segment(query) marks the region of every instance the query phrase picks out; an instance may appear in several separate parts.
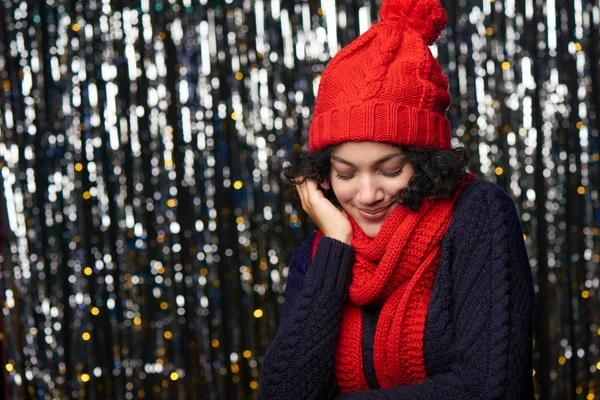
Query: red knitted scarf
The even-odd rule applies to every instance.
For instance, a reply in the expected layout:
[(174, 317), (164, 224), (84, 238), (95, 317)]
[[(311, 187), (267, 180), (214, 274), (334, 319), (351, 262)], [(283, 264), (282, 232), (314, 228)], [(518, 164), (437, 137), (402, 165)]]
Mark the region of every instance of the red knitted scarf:
[[(427, 309), (434, 283), (441, 251), (441, 241), (451, 221), (455, 201), (467, 182), (473, 179), (474, 175), (470, 174), (452, 198), (447, 200), (426, 200), (416, 213), (403, 206), (396, 207), (383, 224), (376, 238), (372, 239), (366, 236), (353, 219), (349, 216), (353, 229), (352, 245), (355, 251), (355, 261), (352, 271), (352, 280), (349, 290), (349, 300), (344, 307), (338, 343), (335, 370), (336, 378), (341, 392), (352, 392), (370, 389), (364, 374), (362, 352), (362, 328), (363, 320), (360, 306), (376, 303), (383, 306), (377, 323), (374, 344), (374, 367), (379, 384), (382, 388), (419, 383), (426, 379), (423, 355), (423, 341)], [(313, 247), (313, 258), (322, 232), (318, 231)]]

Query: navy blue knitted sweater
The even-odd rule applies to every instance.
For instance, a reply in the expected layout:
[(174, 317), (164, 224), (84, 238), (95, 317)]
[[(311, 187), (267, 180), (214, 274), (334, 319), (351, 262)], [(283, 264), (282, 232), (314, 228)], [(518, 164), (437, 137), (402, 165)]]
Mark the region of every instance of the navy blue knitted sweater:
[(260, 394), (263, 400), (300, 399), (428, 399), (533, 399), (531, 355), (532, 345), (532, 312), (534, 297), (531, 271), (524, 243), (521, 226), (514, 204), (508, 195), (494, 184), (479, 179), (468, 184), (457, 201), (452, 221), (442, 241), (442, 251), (432, 295), (428, 306), (423, 347), (427, 380), (418, 384), (379, 390), (373, 368), (372, 344), (378, 308), (364, 307), (363, 360), (365, 372), (372, 390), (339, 395), (334, 375), (336, 347), (343, 307), (351, 277), (354, 252), (351, 246), (327, 237), (321, 238), (312, 263), (311, 256), (314, 233), (294, 252), (290, 265), (282, 320), (277, 334), (266, 354), (261, 373)]

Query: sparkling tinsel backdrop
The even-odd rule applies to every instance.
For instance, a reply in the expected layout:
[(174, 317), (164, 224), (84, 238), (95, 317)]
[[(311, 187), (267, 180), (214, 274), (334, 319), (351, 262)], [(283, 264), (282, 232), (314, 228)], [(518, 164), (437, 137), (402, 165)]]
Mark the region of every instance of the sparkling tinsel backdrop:
[[(8, 399), (194, 399), (256, 399), (261, 361), (278, 325), (289, 259), (294, 248), (313, 227), (282, 179), (281, 170), (290, 153), (304, 144), (320, 76), (330, 57), (376, 21), (380, 0), (224, 0), (0, 0), (0, 267), (0, 333), (1, 395)], [(502, 186), (513, 198), (520, 213), (537, 292), (533, 377), (538, 399), (600, 399), (600, 201), (599, 117), (600, 113), (600, 10), (595, 0), (445, 0), (449, 25), (433, 50), (449, 79), (453, 102), (449, 110), (455, 143), (468, 147), (473, 172)]]

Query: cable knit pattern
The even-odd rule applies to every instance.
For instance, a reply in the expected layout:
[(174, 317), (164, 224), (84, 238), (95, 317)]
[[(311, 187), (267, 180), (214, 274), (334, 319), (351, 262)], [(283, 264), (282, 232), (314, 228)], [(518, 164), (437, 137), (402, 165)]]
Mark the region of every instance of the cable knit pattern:
[[(310, 246), (315, 239), (312, 235), (295, 255), (290, 267), (286, 302), (281, 327), (265, 358), (261, 379), (261, 394), (263, 399), (388, 399), (392, 400), (435, 399), (533, 399), (531, 367), (533, 284), (519, 220), (512, 200), (498, 186), (476, 179), (466, 187), (457, 202), (451, 224), (443, 238), (437, 273), (427, 312), (423, 342), (423, 355), (427, 378), (418, 384), (340, 394), (333, 377), (334, 359), (339, 324), (345, 296), (336, 292), (331, 285), (350, 269), (352, 261), (336, 268), (331, 264), (327, 265), (327, 274), (318, 273), (316, 265), (333, 262), (336, 257), (329, 254), (334, 248), (326, 244), (334, 241), (351, 252), (351, 247), (327, 238), (321, 239), (314, 262), (310, 263)], [(363, 365), (373, 365), (373, 354), (365, 350)]]
[[(324, 238), (317, 249), (315, 261), (308, 267), (301, 290), (296, 291), (293, 306), (288, 297), (282, 324), (275, 339), (269, 348), (262, 369), (260, 393), (262, 399), (313, 399), (332, 398), (336, 389), (333, 375), (336, 346), (344, 299), (348, 290), (350, 266), (353, 262), (353, 249), (334, 239)], [(297, 268), (303, 269), (292, 261), (290, 268), (294, 275)], [(306, 343), (312, 343), (311, 347), (306, 347)]]

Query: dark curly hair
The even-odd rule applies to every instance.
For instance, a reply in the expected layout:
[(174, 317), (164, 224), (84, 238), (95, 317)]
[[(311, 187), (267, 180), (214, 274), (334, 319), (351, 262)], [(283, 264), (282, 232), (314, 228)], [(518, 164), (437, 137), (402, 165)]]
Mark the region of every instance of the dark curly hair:
[[(406, 188), (397, 193), (396, 200), (412, 210), (417, 211), (425, 199), (446, 199), (451, 197), (457, 188), (466, 178), (469, 160), (464, 147), (458, 147), (446, 150), (436, 150), (424, 148), (394, 145), (406, 156), (409, 163), (413, 166), (415, 173), (409, 182)], [(284, 167), (283, 174), (293, 187), (297, 185), (296, 178), (303, 177), (298, 183), (302, 183), (307, 179), (313, 179), (319, 182), (324, 182), (329, 180), (331, 164), (330, 157), (338, 145), (331, 145), (310, 154), (307, 150), (299, 150), (293, 154), (289, 163)], [(333, 191), (321, 189), (329, 200), (334, 204), (340, 206)]]

